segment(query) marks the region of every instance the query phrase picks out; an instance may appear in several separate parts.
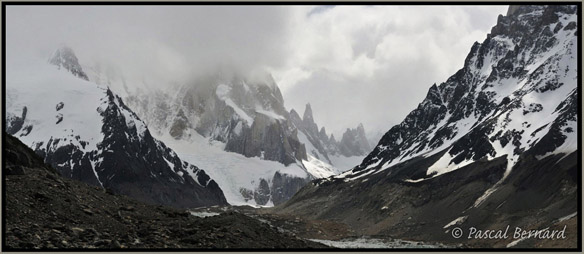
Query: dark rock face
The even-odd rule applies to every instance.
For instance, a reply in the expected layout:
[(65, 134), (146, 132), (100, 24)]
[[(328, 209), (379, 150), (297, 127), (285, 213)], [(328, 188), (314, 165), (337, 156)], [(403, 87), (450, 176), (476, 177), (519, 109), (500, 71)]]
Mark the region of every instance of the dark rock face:
[(359, 156), (366, 155), (371, 149), (369, 143), (367, 139), (363, 125), (360, 123), (356, 129), (347, 129), (343, 135), (341, 140), (339, 144), (338, 143), (340, 153), (344, 156), (348, 157), (353, 156)]
[(267, 204), (270, 199), (270, 188), (266, 180), (265, 179), (261, 179), (258, 189), (254, 192), (254, 198), (258, 204)]
[(6, 130), (8, 134), (13, 135), (22, 129), (26, 118), (27, 112), (27, 108), (25, 105), (22, 110), (22, 113), (20, 117), (16, 116), (7, 116), (7, 120), (6, 123), (7, 125)]
[(314, 121), (313, 114), (313, 112), (310, 104), (307, 104), (302, 118), (303, 126), (309, 133), (314, 134), (318, 133), (318, 127)]
[(240, 194), (244, 197), (246, 201), (253, 199), (257, 205), (267, 205), (270, 201), (276, 206), (281, 204), (293, 197), (295, 193), (312, 180), (311, 178), (302, 178), (276, 172), (270, 182), (270, 183), (265, 179), (260, 179), (258, 187), (254, 190), (250, 190), (245, 188), (240, 188)]
[[(501, 16), (483, 43), (475, 43), (465, 61), (464, 67), (443, 83), (431, 86), (425, 99), (400, 123), (389, 130), (360, 165), (344, 176), (316, 180), (303, 188), (289, 201), (275, 210), (281, 213), (290, 213), (316, 218), (332, 218), (342, 221), (366, 234), (375, 235), (379, 234), (420, 240), (467, 244), (478, 247), (506, 247), (513, 239), (484, 241), (453, 238), (450, 231), (455, 225), (462, 228), (497, 228), (501, 225), (535, 228), (559, 227), (558, 220), (577, 211), (578, 160), (579, 152), (576, 145), (578, 137), (577, 100), (578, 94), (576, 51), (577, 39), (574, 33), (562, 29), (575, 20), (576, 6), (517, 6), (509, 10), (509, 16)], [(575, 248), (577, 241), (573, 238), (562, 242), (558, 246)], [(541, 245), (527, 241), (525, 246), (536, 247)], [(573, 218), (568, 227), (573, 231), (576, 226)]]
[(11, 135), (5, 133), (3, 136), (4, 147), (2, 153), (3, 159), (5, 166), (3, 173), (10, 175), (17, 173), (13, 175), (25, 175), (27, 169), (34, 168), (45, 170), (45, 172), (50, 174), (57, 175), (57, 171), (48, 165), (44, 163), (43, 159), (39, 157), (30, 148), (25, 145), (19, 140)]
[(306, 179), (295, 177), (290, 177), (276, 172), (272, 180), (272, 184), (270, 192), (271, 192), (271, 197), (272, 201), (276, 206), (281, 204), (290, 199), (299, 190), (308, 183), (310, 179)]
[(264, 115), (258, 114), (255, 118), (251, 128), (243, 128), (241, 134), (230, 138), (226, 145), (225, 150), (239, 153), (249, 157), (259, 157), (268, 160), (277, 161), (287, 165), (294, 163), (298, 160), (306, 159), (306, 152), (303, 144), (298, 141), (295, 134), (288, 131), (288, 126), (286, 121), (275, 121), (269, 117)]
[[(120, 193), (128, 195), (147, 202), (184, 207), (208, 206), (227, 203), (219, 186), (202, 170), (181, 160), (174, 152), (159, 141), (152, 138), (149, 131), (145, 131), (141, 140), (135, 126), (128, 129), (123, 119), (122, 110), (131, 112), (123, 103), (120, 98), (116, 96), (108, 90), (108, 98), (111, 103), (102, 114), (104, 121), (102, 129), (105, 138), (98, 147), (103, 151), (115, 151), (102, 153), (103, 160), (100, 166), (103, 170), (100, 175), (102, 179), (111, 179), (104, 186)], [(188, 171), (195, 173), (195, 179), (191, 178)], [(132, 160), (127, 158), (140, 158)], [(151, 193), (157, 193), (154, 197)], [(164, 161), (169, 161), (171, 165)]]
[(190, 125), (187, 119), (183, 110), (180, 110), (177, 114), (175, 120), (170, 128), (169, 133), (172, 137), (176, 139), (180, 139), (184, 135), (183, 130), (187, 129)]
[(63, 68), (67, 70), (77, 77), (82, 78), (80, 79), (88, 80), (88, 76), (86, 75), (78, 61), (76, 56), (72, 49), (66, 46), (63, 46), (54, 52), (50, 59), (49, 58), (49, 63), (58, 66), (59, 68)]

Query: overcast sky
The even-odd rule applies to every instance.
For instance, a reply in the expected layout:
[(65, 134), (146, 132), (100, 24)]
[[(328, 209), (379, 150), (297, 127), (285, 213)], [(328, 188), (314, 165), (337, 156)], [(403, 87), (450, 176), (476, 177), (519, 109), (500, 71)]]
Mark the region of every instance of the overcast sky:
[(6, 17), (7, 58), (11, 59), (29, 55), (47, 58), (58, 45), (65, 43), (75, 50), (82, 63), (89, 64), (93, 61), (107, 61), (121, 67), (125, 75), (148, 79), (161, 86), (171, 81), (179, 81), (214, 70), (217, 65), (228, 65), (246, 71), (266, 69), (272, 73), (282, 92), (288, 109), (294, 108), (302, 115), (306, 103), (311, 103), (317, 124), (325, 127), (339, 138), (346, 127), (356, 127), (361, 121), (369, 132), (385, 131), (402, 120), (423, 98), (432, 84), (443, 82), (462, 67), (465, 57), (475, 41), (482, 42), (500, 14), (505, 14), (507, 6), (243, 6), (236, 7), (192, 6), (47, 6), (7, 6)]

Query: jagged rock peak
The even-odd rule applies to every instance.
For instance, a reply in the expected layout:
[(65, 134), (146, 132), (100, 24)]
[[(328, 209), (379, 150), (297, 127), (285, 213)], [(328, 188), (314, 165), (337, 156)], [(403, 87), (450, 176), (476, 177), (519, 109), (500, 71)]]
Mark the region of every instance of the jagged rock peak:
[(364, 127), (362, 123), (359, 123), (358, 128), (357, 126), (357, 130), (360, 132), (363, 132), (364, 134)]
[(299, 117), (297, 118), (300, 118), (299, 114), (293, 109), (290, 110), (290, 115), (294, 115)]
[(510, 16), (511, 15), (515, 12), (516, 12), (520, 5), (510, 5), (507, 12), (506, 16)]
[(335, 140), (334, 134), (331, 134), (329, 140), (331, 143), (337, 143), (336, 138)]
[(365, 134), (365, 130), (363, 125), (364, 124), (360, 123), (357, 128), (353, 129), (348, 128), (344, 133), (339, 145), (340, 145), (340, 152), (345, 156), (359, 156), (367, 154), (371, 148)]
[(303, 116), (303, 121), (308, 122), (306, 121), (313, 122), (314, 122), (313, 118), (313, 114), (310, 103), (307, 103), (305, 109)]
[(76, 76), (85, 80), (89, 80), (87, 75), (86, 75), (78, 61), (78, 60), (73, 50), (69, 47), (65, 45), (61, 45), (52, 55), (49, 60), (49, 63), (57, 66), (60, 68), (62, 67), (66, 69)]
[(324, 126), (320, 128), (319, 135), (322, 140), (323, 138), (323, 140), (328, 142), (328, 135), (327, 135), (325, 127)]

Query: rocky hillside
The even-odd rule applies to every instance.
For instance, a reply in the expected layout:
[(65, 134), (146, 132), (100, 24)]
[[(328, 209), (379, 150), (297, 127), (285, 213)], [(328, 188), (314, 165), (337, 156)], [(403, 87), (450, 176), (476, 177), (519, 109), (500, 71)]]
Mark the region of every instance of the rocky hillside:
[(145, 202), (182, 207), (192, 207), (227, 204), (224, 194), (215, 181), (208, 176), (205, 171), (180, 159), (175, 152), (158, 140), (152, 137), (146, 125), (124, 103), (121, 98), (108, 89), (88, 81), (79, 73), (84, 73), (70, 47), (57, 50), (50, 63), (32, 63), (25, 69), (12, 70), (6, 85), (6, 129), (8, 133), (17, 137), (30, 147), (63, 176), (85, 182), (97, 186), (110, 189), (116, 193), (127, 195)]
[[(529, 229), (557, 228), (565, 225), (575, 233), (575, 215), (578, 209), (577, 198), (578, 173), (577, 126), (578, 91), (577, 71), (577, 6), (557, 5), (545, 6), (515, 6), (508, 16), (499, 16), (497, 23), (482, 43), (475, 43), (470, 50), (463, 67), (445, 82), (430, 87), (426, 97), (403, 121), (386, 132), (379, 143), (360, 165), (341, 175), (314, 181), (283, 206), (277, 208), (277, 212), (298, 214), (314, 218), (331, 218), (343, 221), (367, 234), (382, 234), (424, 240), (435, 240), (491, 247), (523, 246), (542, 247), (533, 241), (527, 240), (511, 244), (512, 239), (484, 241), (452, 238), (450, 231), (454, 228), (500, 228), (508, 225)], [(575, 248), (576, 242), (574, 235), (557, 246)]]
[(190, 249), (227, 248), (247, 249), (252, 248), (321, 248), (326, 246), (320, 244), (300, 239), (285, 233), (281, 233), (275, 228), (243, 214), (235, 212), (228, 212), (215, 216), (204, 218), (195, 217), (186, 211), (163, 206), (149, 205), (114, 193), (109, 190), (59, 176), (51, 166), (46, 164), (28, 147), (12, 136), (5, 134), (3, 151), (5, 167), (3, 174), (5, 178), (5, 193), (3, 218), (6, 222), (3, 235), (5, 242), (2, 251), (33, 251), (37, 249), (85, 250), (90, 249), (135, 249), (152, 248), (159, 249), (186, 248)]

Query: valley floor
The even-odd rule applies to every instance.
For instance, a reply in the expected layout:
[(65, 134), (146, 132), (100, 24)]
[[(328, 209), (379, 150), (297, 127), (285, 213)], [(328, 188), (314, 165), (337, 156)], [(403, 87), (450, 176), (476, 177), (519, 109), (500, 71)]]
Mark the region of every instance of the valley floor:
[(237, 212), (229, 211), (216, 216), (201, 218), (184, 211), (167, 207), (144, 204), (122, 196), (111, 194), (98, 187), (92, 187), (80, 182), (64, 179), (58, 176), (35, 169), (29, 169), (25, 175), (6, 175), (6, 210), (3, 215), (6, 219), (5, 237), (7, 250), (58, 249), (94, 249), (127, 248), (131, 249), (154, 248), (158, 249), (189, 248), (284, 248), (318, 248), (327, 247), (321, 244), (297, 238), (288, 234), (280, 232), (258, 220)]
[[(371, 235), (360, 229), (337, 220), (315, 219), (276, 211), (280, 208), (254, 208), (250, 206), (240, 206), (212, 207), (184, 210), (142, 203), (121, 195), (117, 195), (108, 190), (59, 176), (56, 172), (46, 165), (27, 147), (13, 138), (8, 140), (5, 150), (4, 186), (6, 195), (4, 199), (5, 209), (2, 214), (6, 222), (3, 229), (4, 245), (2, 250), (67, 249), (200, 249), (218, 248), (223, 249), (296, 249), (319, 248), (444, 248), (448, 249), (457, 248), (566, 248), (577, 242), (577, 213), (558, 220), (550, 229), (561, 229), (560, 226), (567, 225), (566, 240), (560, 241), (531, 239), (515, 242), (511, 246), (503, 242), (468, 241), (463, 243), (443, 243), (424, 238), (393, 237), (389, 235)], [(420, 227), (412, 226), (408, 232), (420, 232)]]
[[(9, 250), (55, 249), (115, 249), (119, 248), (138, 249), (195, 249), (204, 248), (264, 249), (268, 248), (287, 249), (324, 248), (374, 249), (379, 248), (461, 248), (486, 247), (475, 241), (467, 245), (394, 239), (389, 236), (376, 235), (367, 236), (352, 229), (344, 223), (326, 220), (312, 220), (288, 214), (273, 214), (270, 208), (254, 208), (247, 206), (210, 207), (193, 209), (186, 211), (167, 207), (144, 204), (123, 196), (116, 195), (102, 189), (64, 178), (42, 170), (28, 168), (25, 175), (6, 175), (6, 222), (5, 234), (6, 246)], [(508, 247), (562, 247), (561, 242), (525, 240)], [(577, 232), (572, 229), (577, 225), (577, 216), (566, 219), (565, 223), (570, 224), (568, 236), (574, 236)]]
[(397, 249), (424, 248), (446, 248), (450, 249), (463, 247), (460, 245), (447, 245), (439, 243), (432, 243), (417, 241), (394, 239), (389, 236), (379, 235), (364, 235), (352, 229), (344, 223), (335, 221), (325, 220), (312, 220), (288, 214), (273, 214), (270, 208), (253, 208), (249, 206), (230, 206), (228, 207), (211, 207), (192, 209), (190, 210), (191, 214), (201, 217), (210, 217), (219, 216), (225, 213), (234, 212), (244, 214), (274, 228), (279, 232), (289, 234), (295, 237), (308, 240), (325, 245), (332, 248), (355, 249)]

